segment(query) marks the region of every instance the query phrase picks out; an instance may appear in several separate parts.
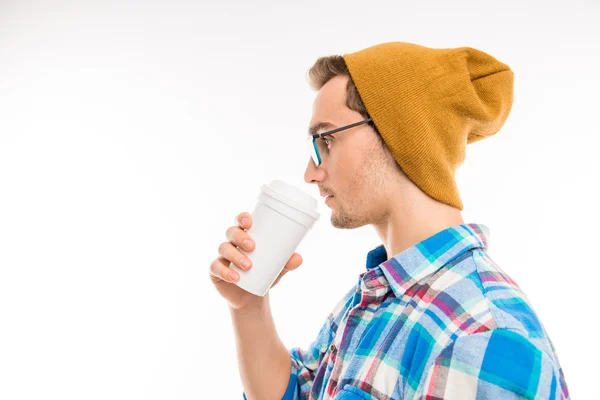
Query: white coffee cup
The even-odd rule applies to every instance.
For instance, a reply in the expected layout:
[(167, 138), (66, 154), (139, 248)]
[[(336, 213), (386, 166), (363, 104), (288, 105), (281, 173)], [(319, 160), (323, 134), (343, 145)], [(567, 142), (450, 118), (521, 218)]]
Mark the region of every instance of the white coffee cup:
[(316, 210), (318, 206), (317, 200), (310, 195), (293, 186), (278, 180), (274, 180), (268, 185), (262, 185), (255, 208), (252, 214), (252, 226), (247, 231), (255, 243), (254, 251), (249, 252), (237, 248), (252, 261), (252, 269), (245, 271), (231, 263), (230, 267), (239, 273), (240, 277), (235, 283), (241, 288), (255, 295), (264, 296), (268, 291), (306, 234), (320, 217)]

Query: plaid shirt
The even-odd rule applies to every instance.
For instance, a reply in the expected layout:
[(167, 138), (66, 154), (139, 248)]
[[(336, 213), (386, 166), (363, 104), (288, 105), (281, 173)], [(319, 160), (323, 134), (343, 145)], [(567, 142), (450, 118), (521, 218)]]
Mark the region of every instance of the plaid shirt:
[(307, 349), (291, 348), (292, 373), (284, 399), (362, 400), (421, 399), (569, 399), (569, 393), (555, 350), (543, 326), (525, 295), (518, 286), (492, 259), (487, 251), (489, 228), (481, 224), (461, 224), (441, 231), (387, 260), (386, 249), (381, 245), (368, 253), (367, 271), (360, 274), (358, 282), (341, 300), (327, 318), (317, 337)]

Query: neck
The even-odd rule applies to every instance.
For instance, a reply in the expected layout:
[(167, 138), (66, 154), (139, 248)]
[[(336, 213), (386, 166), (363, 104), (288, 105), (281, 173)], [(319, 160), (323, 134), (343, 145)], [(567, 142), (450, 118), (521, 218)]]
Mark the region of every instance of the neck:
[(404, 196), (403, 201), (396, 201), (389, 205), (388, 211), (378, 223), (373, 224), (386, 250), (388, 259), (424, 240), (449, 227), (464, 223), (460, 210), (432, 199), (421, 192), (411, 198)]

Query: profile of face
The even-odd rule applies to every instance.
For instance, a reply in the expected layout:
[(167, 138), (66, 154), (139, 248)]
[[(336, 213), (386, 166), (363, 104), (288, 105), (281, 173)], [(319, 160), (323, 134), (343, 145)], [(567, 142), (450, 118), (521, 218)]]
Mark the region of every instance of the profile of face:
[[(403, 175), (390, 151), (380, 143), (375, 130), (369, 124), (362, 124), (318, 139), (322, 162), (317, 168), (310, 157), (303, 178), (308, 184), (317, 184), (322, 195), (333, 196), (326, 201), (332, 211), (331, 222), (334, 227), (344, 229), (351, 229), (379, 222), (385, 219), (388, 213), (392, 183), (396, 184)], [(327, 123), (315, 133), (320, 133), (364, 120), (361, 114), (347, 107), (346, 102), (346, 86), (349, 78), (339, 75), (327, 82), (318, 92), (313, 104), (312, 116), (309, 127), (314, 126), (319, 123)]]

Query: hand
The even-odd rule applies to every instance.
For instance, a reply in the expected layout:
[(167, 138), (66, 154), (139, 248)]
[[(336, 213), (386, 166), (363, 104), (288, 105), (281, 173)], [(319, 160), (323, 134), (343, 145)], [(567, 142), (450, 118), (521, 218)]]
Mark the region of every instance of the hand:
[[(212, 262), (210, 266), (209, 273), (211, 280), (222, 297), (226, 299), (231, 307), (237, 309), (243, 309), (253, 304), (257, 304), (263, 301), (263, 297), (257, 296), (242, 289), (233, 283), (239, 279), (239, 274), (230, 267), (231, 262), (243, 270), (248, 270), (252, 267), (250, 259), (239, 250), (240, 247), (245, 251), (252, 251), (256, 248), (253, 240), (245, 230), (252, 226), (252, 216), (245, 212), (238, 215), (236, 218), (237, 225), (227, 229), (226, 234), (228, 241), (222, 243), (218, 249), (219, 257)], [(279, 275), (271, 286), (275, 286), (286, 273), (299, 267), (303, 261), (299, 253), (294, 253), (290, 258)], [(243, 264), (245, 260), (251, 265), (247, 268)], [(244, 243), (249, 239), (249, 244)]]

